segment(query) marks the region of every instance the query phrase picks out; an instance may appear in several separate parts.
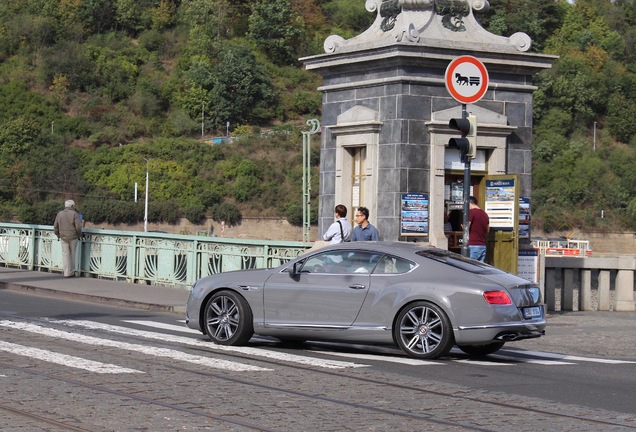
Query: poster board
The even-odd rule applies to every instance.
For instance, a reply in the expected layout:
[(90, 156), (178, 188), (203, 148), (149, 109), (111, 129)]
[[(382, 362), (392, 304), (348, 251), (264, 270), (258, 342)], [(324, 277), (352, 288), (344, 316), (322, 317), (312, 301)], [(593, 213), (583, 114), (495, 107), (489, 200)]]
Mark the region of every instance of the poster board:
[(526, 197), (521, 197), (519, 200), (519, 239), (530, 239), (531, 235), (531, 218), (530, 199)]
[(518, 266), (517, 275), (522, 278), (532, 282), (539, 283), (539, 249), (520, 249), (518, 255)]
[(517, 190), (518, 183), (516, 178), (510, 176), (506, 177), (494, 178), (496, 176), (487, 176), (485, 183), (485, 200), (484, 209), (488, 215), (490, 220), (490, 228), (496, 230), (511, 231), (515, 230), (518, 225), (518, 215), (519, 207), (518, 203)]
[(429, 195), (421, 193), (407, 193), (402, 195), (401, 200), (401, 213), (400, 236), (429, 236)]

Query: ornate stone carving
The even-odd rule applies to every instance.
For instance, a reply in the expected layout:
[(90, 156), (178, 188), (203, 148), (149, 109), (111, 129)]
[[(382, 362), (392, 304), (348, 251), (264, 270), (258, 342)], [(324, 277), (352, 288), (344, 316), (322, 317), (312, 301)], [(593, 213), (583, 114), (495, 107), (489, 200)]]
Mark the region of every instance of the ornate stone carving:
[(464, 0), (437, 0), (436, 5), (436, 13), (442, 16), (442, 23), (445, 28), (455, 32), (461, 32), (466, 31), (466, 28), (463, 19), (469, 15), (471, 11), (469, 4)]
[(457, 48), (462, 47), (479, 50), (497, 47), (505, 51), (527, 51), (531, 44), (530, 38), (524, 33), (513, 34), (510, 38), (493, 34), (485, 30), (475, 18), (474, 13), (487, 11), (490, 6), (488, 0), (366, 0), (365, 6), (368, 11), (377, 15), (374, 23), (365, 31), (359, 35), (346, 40), (336, 35), (329, 36), (325, 41), (324, 48), (326, 53), (348, 52), (388, 45), (395, 43), (407, 43), (446, 46), (450, 43)]
[(380, 15), (383, 19), (379, 27), (385, 32), (392, 30), (395, 26), (396, 21), (398, 16), (401, 12), (401, 9), (399, 0), (383, 0), (380, 9)]

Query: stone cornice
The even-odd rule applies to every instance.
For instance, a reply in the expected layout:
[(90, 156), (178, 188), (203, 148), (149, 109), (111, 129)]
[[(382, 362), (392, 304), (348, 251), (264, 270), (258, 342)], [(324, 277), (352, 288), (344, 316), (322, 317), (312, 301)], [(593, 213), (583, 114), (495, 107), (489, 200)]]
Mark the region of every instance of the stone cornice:
[[(445, 85), (444, 79), (423, 77), (405, 76), (398, 76), (396, 77), (377, 79), (372, 79), (361, 81), (357, 81), (349, 83), (323, 86), (318, 87), (318, 91), (325, 92), (340, 90), (364, 88), (381, 86), (386, 84), (405, 83), (431, 84), (441, 86)], [(500, 83), (494, 83), (491, 81), (489, 85), (490, 90), (532, 91), (536, 91), (537, 87), (532, 85), (527, 85)]]
[(528, 53), (499, 52), (493, 49), (497, 47), (485, 46), (479, 46), (480, 50), (473, 49), (469, 50), (449, 42), (437, 46), (425, 45), (427, 46), (396, 43), (391, 45), (366, 48), (359, 51), (335, 54), (322, 54), (299, 59), (304, 63), (306, 70), (311, 70), (323, 75), (361, 70), (383, 69), (411, 65), (445, 69), (454, 58), (463, 55), (471, 55), (476, 57), (484, 63), (490, 74), (497, 73), (527, 74), (532, 75), (542, 70), (551, 68), (558, 56)]

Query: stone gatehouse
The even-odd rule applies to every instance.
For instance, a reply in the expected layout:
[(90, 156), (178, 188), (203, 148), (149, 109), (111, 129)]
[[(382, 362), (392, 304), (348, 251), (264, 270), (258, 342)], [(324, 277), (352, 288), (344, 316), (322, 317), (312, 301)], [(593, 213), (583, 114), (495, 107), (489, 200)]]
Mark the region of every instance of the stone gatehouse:
[(371, 27), (358, 36), (348, 39), (333, 35), (324, 41), (325, 53), (301, 59), (306, 68), (321, 75), (324, 82), (319, 89), (323, 95), (319, 204), (319, 235), (332, 223), (334, 205), (342, 203), (348, 207), (350, 219), (359, 205), (370, 209), (370, 220), (379, 230), (383, 240), (407, 240), (400, 228), (403, 193), (423, 193), (428, 197), (428, 235), (411, 238), (445, 248), (449, 246), (444, 231), (444, 214), (454, 200), (452, 190), (464, 176), (457, 168), (459, 151), (448, 148), (448, 139), (458, 134), (447, 126), (450, 118), (461, 117), (462, 105), (451, 97), (445, 86), (445, 71), (452, 59), (465, 55), (475, 56), (486, 66), (490, 81), (487, 92), (481, 100), (467, 106), (467, 110), (478, 117), (478, 154), (472, 165), (471, 193), (477, 196), (481, 180), (488, 175), (518, 173), (521, 195), (529, 197), (531, 185), (531, 155), (533, 75), (551, 66), (557, 57), (530, 53), (531, 40), (525, 33), (516, 33), (509, 37), (498, 36), (484, 30), (474, 16), (489, 7), (487, 0), (366, 0), (366, 9), (377, 16)]

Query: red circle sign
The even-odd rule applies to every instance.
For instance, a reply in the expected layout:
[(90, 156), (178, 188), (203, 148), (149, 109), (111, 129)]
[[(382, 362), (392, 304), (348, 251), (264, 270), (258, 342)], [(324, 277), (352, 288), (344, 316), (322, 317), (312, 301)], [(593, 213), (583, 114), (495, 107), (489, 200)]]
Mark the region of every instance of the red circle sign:
[(453, 60), (446, 69), (445, 78), (445, 85), (452, 97), (460, 103), (467, 104), (476, 102), (482, 98), (488, 89), (489, 79), (487, 70), (482, 62), (471, 56), (462, 56)]

